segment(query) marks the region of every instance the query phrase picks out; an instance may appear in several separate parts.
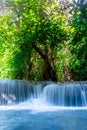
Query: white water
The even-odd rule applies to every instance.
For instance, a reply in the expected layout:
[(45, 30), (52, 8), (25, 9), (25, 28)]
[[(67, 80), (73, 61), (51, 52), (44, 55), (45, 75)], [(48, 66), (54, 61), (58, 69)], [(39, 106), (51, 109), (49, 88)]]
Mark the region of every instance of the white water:
[(86, 82), (76, 83), (64, 83), (66, 84), (55, 83), (49, 82), (51, 83), (46, 82), (30, 83), (22, 81), (14, 80), (0, 80), (0, 130), (80, 130), (87, 130), (87, 84)]
[(87, 109), (87, 84), (86, 82), (70, 83), (61, 84), (59, 83), (46, 82), (30, 83), (22, 81), (16, 80), (0, 80), (0, 110), (21, 110), (26, 109), (40, 111), (47, 111), (64, 110), (70, 110), (83, 109)]
[(0, 112), (2, 110), (3, 111), (18, 110), (30, 110), (30, 111), (35, 113), (39, 112), (43, 112), (50, 111), (48, 112), (54, 111), (58, 111), (65, 110), (63, 111), (68, 110), (87, 110), (87, 106), (83, 107), (74, 107), (70, 106), (72, 107), (59, 106), (55, 106), (47, 104), (42, 102), (41, 99), (35, 99), (31, 100), (30, 102), (30, 100), (23, 102), (17, 105), (4, 106), (0, 106)]

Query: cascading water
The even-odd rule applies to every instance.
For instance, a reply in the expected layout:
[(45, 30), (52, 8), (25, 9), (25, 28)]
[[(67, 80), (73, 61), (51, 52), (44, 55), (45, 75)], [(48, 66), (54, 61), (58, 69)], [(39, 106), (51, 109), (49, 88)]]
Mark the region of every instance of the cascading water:
[(41, 104), (45, 104), (49, 106), (49, 105), (56, 106), (77, 106), (75, 107), (87, 106), (87, 82), (83, 82), (67, 83), (61, 84), (63, 83), (49, 82), (35, 82), (33, 83), (25, 81), (19, 80), (15, 80), (1, 79), (0, 82), (0, 104), (1, 106), (6, 105), (12, 105), (21, 103), (25, 102), (33, 104), (31, 103), (35, 102), (33, 103), (40, 105), (38, 106), (39, 108)]
[(87, 84), (84, 84), (82, 88), (82, 85), (78, 83), (74, 84), (69, 84), (53, 85), (49, 85), (44, 88), (44, 95), (45, 101), (46, 101), (54, 105), (61, 106), (86, 106), (87, 104)]
[(30, 82), (19, 80), (0, 79), (0, 130), (50, 130), (87, 130), (87, 82), (82, 82), (66, 83), (48, 82)]
[(24, 101), (31, 99), (36, 99), (40, 97), (42, 93), (44, 86), (49, 85), (47, 84), (51, 84), (51, 82), (37, 82), (33, 83), (21, 80), (14, 80), (4, 79), (0, 79), (0, 105), (11, 105), (18, 104)]

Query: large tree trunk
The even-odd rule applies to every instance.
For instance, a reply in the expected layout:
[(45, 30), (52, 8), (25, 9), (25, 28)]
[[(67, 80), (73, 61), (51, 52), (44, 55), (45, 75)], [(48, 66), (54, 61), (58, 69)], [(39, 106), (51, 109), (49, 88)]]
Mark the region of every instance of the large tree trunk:
[(48, 80), (57, 81), (56, 71), (54, 70), (53, 70), (52, 66), (49, 66), (49, 65), (45, 63), (44, 67), (40, 76), (40, 80)]
[(40, 77), (40, 80), (48, 80), (57, 81), (57, 76), (56, 71), (51, 64), (49, 60), (47, 55), (42, 52), (40, 48), (38, 48), (35, 44), (34, 48), (36, 51), (41, 57), (44, 61), (45, 63), (44, 68)]

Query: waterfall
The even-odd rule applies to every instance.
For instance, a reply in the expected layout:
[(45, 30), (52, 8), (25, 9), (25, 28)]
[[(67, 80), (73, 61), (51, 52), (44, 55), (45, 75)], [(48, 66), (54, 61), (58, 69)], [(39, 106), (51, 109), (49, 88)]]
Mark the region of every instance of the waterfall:
[(43, 82), (29, 82), (21, 80), (14, 80), (4, 79), (0, 79), (0, 105), (12, 105), (21, 103), (25, 101), (32, 101), (37, 100), (37, 102), (38, 102), (44, 103), (48, 105), (59, 106), (87, 106), (87, 82), (79, 82), (69, 83), (65, 83), (49, 82), (45, 81), (47, 82), (41, 81)]
[(12, 105), (17, 104), (21, 102), (25, 101), (32, 98), (39, 98), (43, 90), (44, 86), (45, 86), (51, 83), (52, 82), (35, 82), (33, 83), (21, 80), (16, 80), (4, 79), (0, 79), (0, 105)]
[(73, 84), (67, 83), (69, 84), (64, 84), (56, 85), (58, 84), (53, 85), (49, 85), (44, 88), (44, 93), (43, 91), (44, 95), (44, 100), (49, 103), (54, 105), (61, 106), (86, 106), (87, 104), (87, 84), (85, 84), (83, 85), (84, 89), (84, 91), (81, 84), (79, 83)]
[(32, 86), (30, 83), (30, 87), (28, 87), (28, 83), (21, 80), (12, 80), (4, 79), (0, 79), (0, 105), (7, 105), (14, 104), (24, 101), (27, 97), (31, 97), (32, 91)]

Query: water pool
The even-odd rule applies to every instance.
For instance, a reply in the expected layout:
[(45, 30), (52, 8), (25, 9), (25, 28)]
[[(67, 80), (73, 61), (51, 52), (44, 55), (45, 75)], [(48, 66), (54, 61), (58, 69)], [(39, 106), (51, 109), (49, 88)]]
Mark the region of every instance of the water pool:
[(55, 109), (57, 110), (54, 110), (50, 111), (52, 110), (46, 111), (30, 110), (26, 109), (28, 110), (8, 110), (4, 109), (6, 110), (0, 110), (0, 130), (87, 130), (87, 110), (83, 109), (71, 110), (66, 109), (66, 110), (61, 109), (59, 110)]
[(29, 83), (24, 81), (14, 80), (8, 80), (1, 79), (0, 82), (0, 130), (87, 130), (87, 82), (63, 83), (65, 84), (58, 83), (46, 82)]

